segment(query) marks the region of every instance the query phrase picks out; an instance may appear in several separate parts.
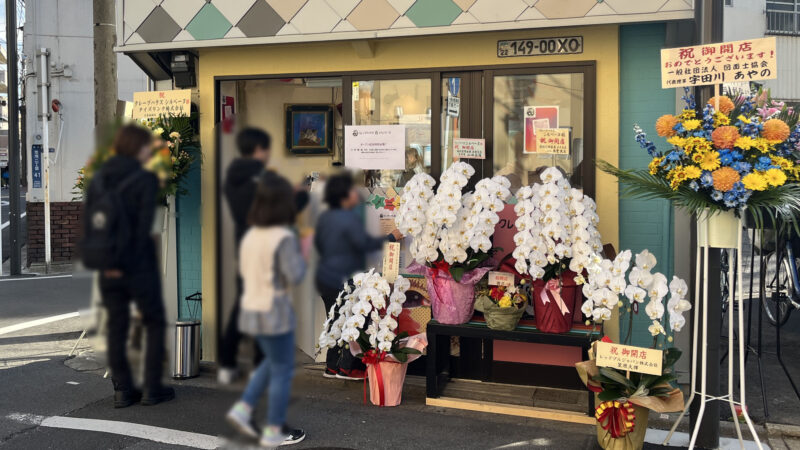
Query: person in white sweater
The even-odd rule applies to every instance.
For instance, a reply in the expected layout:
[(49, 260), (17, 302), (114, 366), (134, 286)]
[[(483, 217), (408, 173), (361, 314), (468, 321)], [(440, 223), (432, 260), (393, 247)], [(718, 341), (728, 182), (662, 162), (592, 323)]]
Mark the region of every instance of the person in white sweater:
[(252, 412), (262, 394), (268, 389), (268, 408), (266, 425), (260, 435), (260, 445), (268, 447), (298, 443), (306, 437), (303, 430), (289, 427), (285, 422), (294, 370), (295, 341), (294, 336), (295, 316), (287, 289), (301, 282), (306, 270), (306, 264), (302, 256), (298, 239), (292, 229), (296, 213), (293, 188), (287, 180), (274, 172), (268, 171), (261, 175), (249, 215), (250, 228), (241, 241), (239, 252), (239, 269), (243, 284), (239, 328), (242, 333), (253, 336), (264, 354), (264, 358), (253, 374), (241, 398), (226, 415), (228, 421), (241, 432), (256, 439), (259, 435), (252, 419)]

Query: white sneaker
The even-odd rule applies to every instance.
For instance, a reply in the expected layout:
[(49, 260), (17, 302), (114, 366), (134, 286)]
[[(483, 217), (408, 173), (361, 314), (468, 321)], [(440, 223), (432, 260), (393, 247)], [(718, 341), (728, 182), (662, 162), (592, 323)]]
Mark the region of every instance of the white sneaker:
[(274, 429), (278, 427), (274, 427), (268, 426), (264, 428), (259, 441), (259, 445), (263, 447), (270, 448), (275, 448), (279, 446), (284, 445), (284, 441), (291, 437), (280, 429)]
[(259, 434), (255, 426), (252, 421), (252, 411), (249, 405), (239, 400), (226, 415), (226, 419), (233, 427), (246, 436), (253, 438), (258, 438)]
[(238, 371), (234, 368), (219, 367), (218, 370), (217, 377), (218, 383), (224, 385), (228, 385), (232, 384), (237, 377)]

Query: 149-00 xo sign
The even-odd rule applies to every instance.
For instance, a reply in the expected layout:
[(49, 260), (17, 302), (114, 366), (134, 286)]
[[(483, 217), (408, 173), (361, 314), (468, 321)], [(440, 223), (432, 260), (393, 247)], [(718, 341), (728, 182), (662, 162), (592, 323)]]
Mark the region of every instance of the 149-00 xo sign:
[(497, 48), (497, 57), (503, 57), (537, 56), (559, 54), (575, 54), (583, 52), (583, 41), (582, 36), (572, 36), (570, 37), (561, 37), (541, 38), (498, 41)]

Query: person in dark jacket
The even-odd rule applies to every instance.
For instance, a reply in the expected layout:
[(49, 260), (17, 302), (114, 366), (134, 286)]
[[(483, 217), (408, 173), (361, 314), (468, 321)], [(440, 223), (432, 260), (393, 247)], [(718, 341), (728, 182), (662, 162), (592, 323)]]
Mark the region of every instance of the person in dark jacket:
[[(366, 231), (362, 218), (354, 209), (362, 202), (356, 190), (351, 176), (348, 173), (332, 176), (326, 183), (324, 193), (324, 200), (330, 207), (318, 219), (313, 242), (320, 258), (315, 277), (316, 286), (325, 306), (326, 313), (331, 309), (344, 284), (354, 273), (365, 270), (366, 254), (382, 249), (384, 242), (388, 241), (392, 242), (402, 239), (402, 234), (396, 229), (386, 236), (372, 237)], [(327, 351), (324, 377), (354, 380), (362, 380), (365, 376), (364, 365), (352, 356), (349, 350), (343, 350), (337, 347)]]
[[(137, 125), (128, 125), (121, 128), (116, 134), (113, 145), (116, 154), (103, 165), (90, 184), (87, 194), (85, 209), (92, 210), (93, 201), (103, 194), (99, 189), (115, 189), (120, 186), (121, 219), (128, 221), (129, 239), (118, 244), (124, 249), (125, 258), (119, 268), (101, 271), (99, 280), (101, 296), (108, 313), (108, 362), (111, 372), (114, 389), (114, 407), (122, 408), (141, 400), (142, 405), (152, 405), (174, 399), (174, 389), (162, 385), (165, 327), (165, 316), (155, 244), (151, 231), (156, 206), (159, 183), (155, 175), (141, 167), (152, 156), (152, 136), (150, 131)], [(141, 315), (146, 337), (143, 393), (135, 387), (127, 358), (126, 349), (130, 318), (130, 301), (135, 302)]]
[[(238, 252), (240, 242), (249, 228), (248, 215), (252, 205), (259, 178), (266, 169), (270, 156), (271, 136), (263, 130), (251, 127), (241, 130), (237, 136), (236, 143), (240, 156), (231, 163), (226, 173), (223, 189), (234, 222), (236, 247)], [(219, 353), (220, 365), (218, 372), (218, 381), (223, 384), (230, 384), (236, 376), (237, 358), (239, 343), (242, 337), (238, 327), (242, 286), (241, 278), (237, 275), (237, 297), (225, 328)], [(298, 212), (303, 210), (309, 199), (308, 191), (300, 189), (295, 194), (295, 205)], [(260, 349), (254, 344), (254, 362), (257, 367), (262, 357)]]

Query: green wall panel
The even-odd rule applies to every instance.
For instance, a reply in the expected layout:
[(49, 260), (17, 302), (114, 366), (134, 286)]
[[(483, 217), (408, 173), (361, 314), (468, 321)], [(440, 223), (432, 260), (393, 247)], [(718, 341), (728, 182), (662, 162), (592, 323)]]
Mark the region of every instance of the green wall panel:
[[(620, 27), (620, 135), (619, 158), (620, 167), (625, 169), (646, 167), (651, 158), (634, 140), (633, 124), (638, 123), (659, 148), (664, 148), (666, 142), (655, 134), (654, 124), (657, 118), (663, 114), (675, 112), (675, 89), (662, 89), (660, 77), (660, 50), (665, 43), (666, 25), (662, 23), (651, 24), (640, 24)], [(663, 272), (670, 280), (673, 273), (673, 220), (672, 209), (667, 201), (640, 200), (624, 198), (619, 201), (620, 249), (630, 249), (634, 254), (647, 248), (659, 259), (654, 271)], [(633, 336), (632, 344), (647, 346), (652, 345), (652, 339), (646, 329), (650, 322), (642, 307), (634, 318), (637, 329)], [(628, 327), (628, 315), (624, 307), (621, 311), (621, 338), (626, 338)]]

